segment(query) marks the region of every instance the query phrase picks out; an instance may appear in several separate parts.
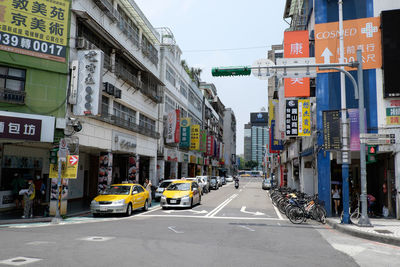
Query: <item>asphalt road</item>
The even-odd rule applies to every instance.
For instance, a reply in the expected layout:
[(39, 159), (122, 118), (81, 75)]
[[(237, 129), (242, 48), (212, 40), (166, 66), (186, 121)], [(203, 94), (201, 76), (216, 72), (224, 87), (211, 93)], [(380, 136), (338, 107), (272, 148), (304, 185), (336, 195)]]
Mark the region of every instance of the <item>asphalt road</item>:
[[(135, 212), (132, 217), (73, 218), (60, 225), (38, 224), (17, 225), (0, 229), (0, 265), (9, 265), (6, 261), (14, 259), (14, 263), (22, 263), (26, 266), (337, 266), (396, 266), (400, 260), (400, 248), (367, 241), (339, 233), (327, 226), (312, 222), (294, 226), (286, 219), (279, 216), (265, 191), (261, 189), (261, 179), (249, 178), (241, 180), (239, 189), (235, 189), (232, 183), (203, 196), (201, 205), (197, 205), (193, 209), (163, 210), (158, 207), (146, 212)], [(38, 261), (30, 263), (21, 257), (31, 258)]]

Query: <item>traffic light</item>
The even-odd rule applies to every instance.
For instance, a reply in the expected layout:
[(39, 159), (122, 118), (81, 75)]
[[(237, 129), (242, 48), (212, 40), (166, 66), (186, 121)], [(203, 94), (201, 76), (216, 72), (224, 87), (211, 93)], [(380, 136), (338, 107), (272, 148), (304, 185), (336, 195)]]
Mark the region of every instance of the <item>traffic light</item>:
[(377, 146), (371, 145), (369, 145), (368, 148), (367, 164), (368, 163), (372, 163), (376, 162)]
[(222, 67), (212, 68), (212, 76), (216, 77), (225, 76), (249, 76), (251, 73), (251, 67), (249, 66), (240, 66), (236, 67)]
[(49, 160), (50, 164), (57, 164), (58, 159), (58, 155), (59, 147), (57, 146), (58, 147), (53, 147), (50, 151), (50, 156)]

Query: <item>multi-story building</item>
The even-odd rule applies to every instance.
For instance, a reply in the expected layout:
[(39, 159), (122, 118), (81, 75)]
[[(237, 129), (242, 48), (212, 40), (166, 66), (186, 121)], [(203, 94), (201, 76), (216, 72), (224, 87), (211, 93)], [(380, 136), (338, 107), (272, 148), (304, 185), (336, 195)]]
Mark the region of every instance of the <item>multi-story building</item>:
[(236, 118), (234, 113), (231, 108), (226, 108), (224, 112), (224, 133), (223, 137), (224, 149), (223, 154), (224, 164), (226, 171), (227, 175), (232, 175), (236, 174), (237, 170), (236, 159)]
[(100, 1), (85, 0), (81, 1), (72, 1), (69, 62), (72, 67), (71, 88), (68, 99), (67, 124), (69, 117), (79, 121), (83, 129), (78, 133), (71, 132), (67, 133), (79, 139), (79, 162), (78, 179), (70, 180), (70, 198), (91, 198), (107, 184), (128, 180), (135, 180), (142, 184), (147, 177), (156, 183), (157, 161), (157, 142), (160, 137), (158, 120), (159, 114), (158, 107), (162, 100), (163, 83), (159, 77), (159, 51), (160, 37), (133, 0), (108, 0)]
[(252, 160), (251, 153), (251, 125), (252, 124), (248, 123), (244, 125), (244, 161), (247, 162), (251, 160)]
[[(400, 39), (394, 35), (396, 24), (399, 20), (399, 2), (395, 0), (384, 1), (368, 0), (350, 0), (341, 2), (324, 0), (306, 1), (302, 2), (287, 0), (284, 12), (284, 18), (291, 22), (287, 31), (307, 30), (311, 57), (315, 57), (317, 62), (324, 62), (319, 49), (322, 42), (327, 41), (323, 49), (334, 47), (330, 62), (337, 63), (339, 58), (338, 46), (339, 42), (339, 34), (328, 40), (324, 40), (324, 27), (329, 25), (339, 33), (339, 4), (342, 4), (344, 30), (354, 27), (359, 35), (368, 35), (369, 42), (363, 44), (361, 36), (356, 43), (348, 44), (344, 36), (344, 58), (348, 61), (356, 59), (356, 48), (362, 48), (363, 58), (368, 58), (363, 63), (364, 90), (366, 117), (366, 133), (398, 134), (400, 124), (395, 114), (398, 109), (399, 85), (395, 72), (395, 64), (399, 59), (397, 48), (400, 44)], [(310, 97), (312, 120), (312, 134), (307, 137), (298, 137), (296, 141), (284, 136), (280, 140), (286, 140), (284, 149), (280, 156), (281, 167), (287, 175), (288, 184), (307, 192), (314, 191), (324, 203), (329, 215), (331, 212), (331, 185), (345, 185), (349, 179), (349, 193), (345, 187), (343, 198), (347, 200), (350, 194), (350, 201), (357, 201), (357, 196), (361, 191), (360, 135), (353, 133), (359, 131), (358, 124), (359, 117), (358, 110), (359, 100), (355, 98), (353, 85), (346, 82), (346, 107), (350, 131), (350, 164), (342, 165), (341, 144), (337, 147), (329, 146), (329, 140), (324, 139), (323, 113), (335, 111), (338, 115), (342, 109), (341, 84), (339, 72), (329, 73), (318, 73), (314, 84), (310, 82)], [(400, 217), (400, 196), (395, 193), (400, 184), (399, 178), (400, 152), (397, 144), (387, 145), (379, 145), (376, 161), (370, 161), (366, 168), (367, 193), (376, 196), (376, 212), (380, 212), (383, 208), (387, 208), (391, 216)], [(286, 115), (284, 108), (279, 108), (279, 114), (275, 115), (283, 121)], [(284, 95), (279, 95), (279, 105), (287, 101)], [(294, 166), (298, 169), (299, 175), (295, 176)], [(357, 77), (357, 72), (351, 71), (352, 76)], [(357, 23), (361, 23), (360, 30), (356, 29)], [(277, 125), (281, 130), (285, 130), (283, 125)], [(335, 136), (340, 140), (341, 136)]]

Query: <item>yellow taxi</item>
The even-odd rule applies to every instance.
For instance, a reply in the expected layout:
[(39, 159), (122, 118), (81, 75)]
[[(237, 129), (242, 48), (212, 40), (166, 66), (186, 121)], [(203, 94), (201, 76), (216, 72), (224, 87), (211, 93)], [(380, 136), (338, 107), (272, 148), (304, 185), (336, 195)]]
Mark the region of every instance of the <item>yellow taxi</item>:
[(124, 213), (128, 216), (132, 215), (132, 211), (138, 209), (142, 208), (144, 211), (148, 210), (149, 202), (149, 193), (144, 187), (139, 184), (113, 184), (108, 188), (101, 192), (101, 194), (93, 199), (90, 206), (93, 217), (97, 216), (101, 214), (118, 213)]
[(161, 207), (164, 209), (171, 207), (193, 207), (193, 205), (201, 203), (201, 193), (199, 185), (196, 181), (188, 180), (176, 180), (171, 183), (164, 191), (161, 197), (160, 202)]

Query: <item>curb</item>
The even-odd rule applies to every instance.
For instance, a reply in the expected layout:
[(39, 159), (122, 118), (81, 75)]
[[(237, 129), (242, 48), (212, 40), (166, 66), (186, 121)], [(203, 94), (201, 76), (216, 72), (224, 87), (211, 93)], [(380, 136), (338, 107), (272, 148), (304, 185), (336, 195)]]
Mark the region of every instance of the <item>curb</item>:
[(393, 237), (389, 236), (384, 236), (372, 233), (370, 233), (353, 229), (339, 223), (333, 221), (329, 219), (327, 219), (327, 224), (331, 226), (333, 228), (343, 233), (344, 233), (357, 237), (369, 240), (392, 245), (400, 246), (400, 238)]
[[(16, 219), (0, 220), (0, 226), (5, 225), (13, 224), (30, 223), (36, 223), (51, 222), (54, 217), (50, 216), (52, 217), (43, 217), (24, 219)], [(65, 217), (75, 217), (85, 215), (91, 212), (89, 211), (91, 210), (84, 210), (86, 211), (77, 212), (65, 215), (67, 216)]]

